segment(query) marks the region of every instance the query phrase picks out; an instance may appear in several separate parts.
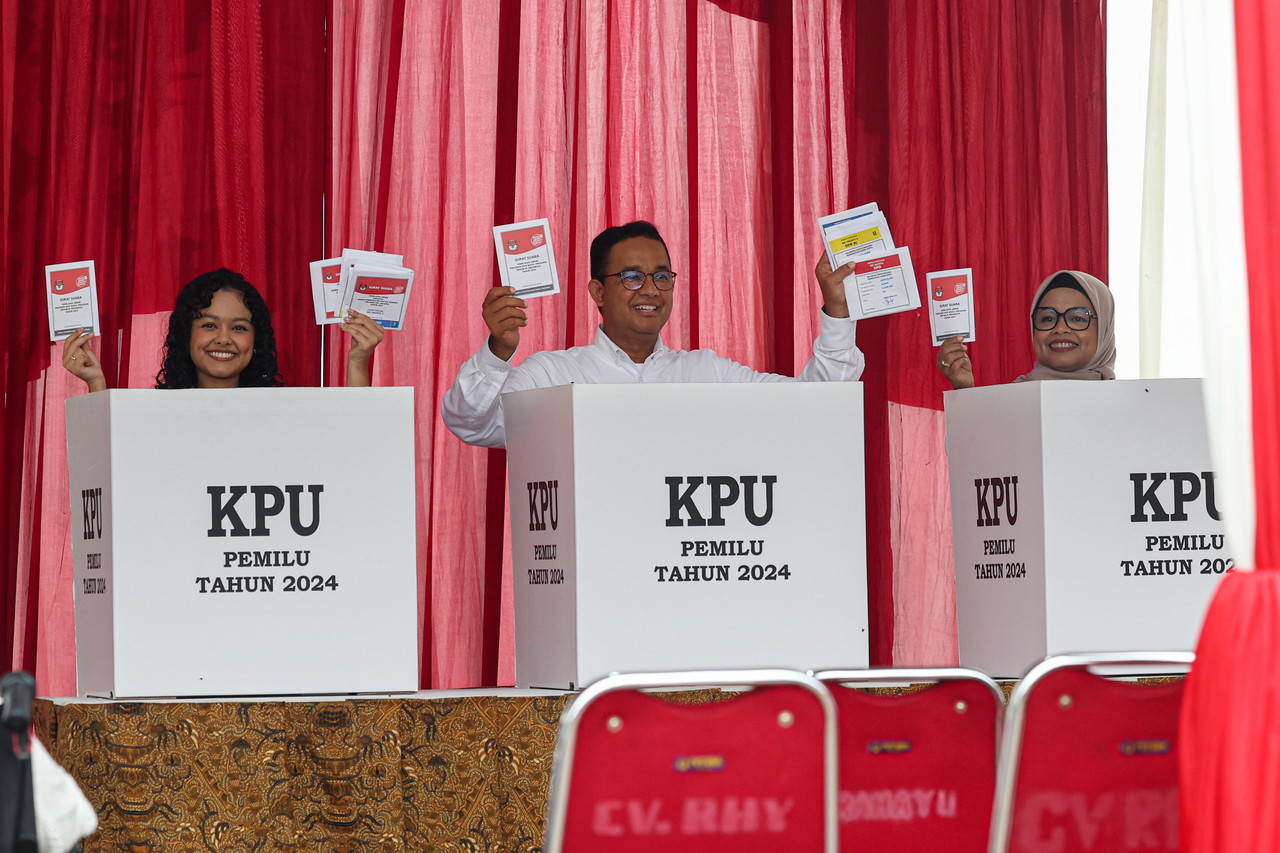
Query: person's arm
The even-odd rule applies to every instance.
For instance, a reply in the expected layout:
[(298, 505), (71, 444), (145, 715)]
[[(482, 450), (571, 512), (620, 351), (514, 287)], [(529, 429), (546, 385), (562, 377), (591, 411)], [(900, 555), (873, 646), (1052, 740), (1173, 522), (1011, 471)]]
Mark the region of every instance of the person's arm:
[(865, 367), (865, 357), (856, 345), (856, 322), (850, 316), (844, 292), (843, 279), (853, 271), (853, 264), (847, 264), (833, 271), (824, 254), (815, 268), (815, 274), (825, 302), (819, 314), (819, 333), (814, 342), (813, 355), (796, 377), (756, 371), (730, 359), (722, 358), (708, 351), (700, 351), (697, 357), (715, 360), (716, 381), (724, 382), (855, 381), (861, 377)]
[(854, 264), (849, 263), (833, 270), (824, 251), (815, 267), (815, 274), (824, 302), (819, 318), (819, 334), (814, 343), (814, 354), (797, 378), (803, 381), (852, 381), (860, 378), (865, 367), (865, 357), (856, 345), (856, 321), (851, 319), (846, 297), (844, 279), (853, 273)]
[(953, 389), (969, 388), (974, 387), (975, 383), (971, 363), (967, 355), (967, 348), (963, 342), (963, 336), (955, 336), (944, 341), (938, 352), (938, 368), (950, 383)]
[(442, 399), (441, 413), (444, 423), (459, 439), (469, 444), (487, 447), (505, 447), (505, 433), (500, 399), (512, 371), (511, 364), (495, 355), (486, 341), (461, 367), (453, 383)]
[(366, 315), (351, 309), (339, 329), (351, 338), (347, 356), (346, 387), (371, 387), (370, 362), (374, 351), (383, 339), (385, 333), (382, 327)]
[(81, 327), (63, 342), (62, 361), (64, 368), (85, 382), (90, 392), (107, 390), (104, 369), (89, 344), (92, 336)]
[(442, 400), (441, 413), (445, 424), (461, 441), (478, 446), (501, 447), (506, 443), (500, 399), (511, 375), (511, 360), (519, 344), (520, 328), (527, 326), (526, 302), (514, 296), (514, 288), (498, 286), (491, 289), (486, 295), (482, 305), (482, 316), (490, 333), (484, 345), (461, 366), (454, 382)]

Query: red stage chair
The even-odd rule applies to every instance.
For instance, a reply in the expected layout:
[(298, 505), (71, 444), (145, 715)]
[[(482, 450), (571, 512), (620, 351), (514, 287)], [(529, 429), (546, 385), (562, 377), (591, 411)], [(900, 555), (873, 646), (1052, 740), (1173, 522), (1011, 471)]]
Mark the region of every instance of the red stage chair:
[(990, 850), (994, 853), (1074, 853), (1078, 851), (1172, 851), (1178, 848), (1178, 789), (1177, 742), (1183, 682), (1149, 685), (1105, 678), (1089, 670), (1097, 667), (1124, 666), (1127, 671), (1150, 664), (1155, 671), (1189, 667), (1195, 658), (1190, 652), (1131, 652), (1053, 656), (1030, 670), (1015, 689), (1008, 707), (1002, 745)]
[[(543, 850), (547, 853), (629, 853), (633, 851), (699, 851), (835, 853), (838, 844), (835, 811), (837, 785), (835, 711), (831, 695), (818, 680), (798, 672), (771, 669), (613, 675), (589, 685), (562, 714), (554, 760)], [(703, 704), (677, 704), (641, 691), (673, 688), (750, 687), (732, 698)]]
[[(831, 689), (838, 709), (840, 791), (837, 809), (842, 850), (895, 850), (940, 853), (983, 853), (987, 848), (996, 776), (996, 756), (1004, 698), (997, 684), (985, 674), (971, 669), (949, 668), (832, 670), (814, 674)], [(875, 695), (851, 688), (856, 685), (937, 682), (918, 692), (900, 695)]]

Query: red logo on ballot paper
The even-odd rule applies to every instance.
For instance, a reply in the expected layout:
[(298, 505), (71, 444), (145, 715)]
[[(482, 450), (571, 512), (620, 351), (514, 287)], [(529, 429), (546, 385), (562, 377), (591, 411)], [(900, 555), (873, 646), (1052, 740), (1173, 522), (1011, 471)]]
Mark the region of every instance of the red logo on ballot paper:
[(900, 266), (900, 257), (896, 254), (880, 257), (855, 263), (855, 275), (859, 275), (882, 270), (895, 268)]
[(89, 268), (80, 268), (57, 271), (51, 277), (51, 288), (54, 293), (65, 293), (83, 289), (89, 287)]
[(340, 280), (341, 265), (324, 266), (321, 270), (324, 283), (334, 283)]
[(937, 301), (943, 301), (965, 295), (967, 291), (967, 276), (959, 275), (935, 278), (932, 283), (932, 296)]
[(520, 254), (540, 247), (546, 243), (546, 236), (543, 226), (534, 226), (518, 230), (503, 232), (502, 237), (506, 254)]
[(362, 293), (368, 293), (390, 295), (402, 294), (406, 292), (407, 281), (402, 279), (371, 277), (358, 277), (355, 289)]

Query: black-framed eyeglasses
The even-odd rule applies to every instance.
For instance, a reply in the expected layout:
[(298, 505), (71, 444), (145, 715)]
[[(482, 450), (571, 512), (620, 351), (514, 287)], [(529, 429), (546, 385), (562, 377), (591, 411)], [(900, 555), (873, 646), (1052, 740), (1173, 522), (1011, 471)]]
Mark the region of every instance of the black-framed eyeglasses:
[(1069, 308), (1062, 313), (1051, 307), (1042, 307), (1035, 310), (1033, 317), (1033, 325), (1036, 330), (1043, 331), (1050, 331), (1057, 327), (1060, 317), (1064, 320), (1069, 329), (1077, 331), (1084, 331), (1089, 327), (1092, 319), (1097, 316), (1090, 309), (1082, 307)]
[(670, 291), (674, 286), (677, 276), (675, 272), (663, 270), (652, 273), (645, 273), (638, 270), (626, 269), (619, 272), (603, 275), (602, 278), (617, 277), (624, 288), (631, 291), (637, 291), (643, 287), (646, 279), (652, 278), (655, 287), (660, 291)]

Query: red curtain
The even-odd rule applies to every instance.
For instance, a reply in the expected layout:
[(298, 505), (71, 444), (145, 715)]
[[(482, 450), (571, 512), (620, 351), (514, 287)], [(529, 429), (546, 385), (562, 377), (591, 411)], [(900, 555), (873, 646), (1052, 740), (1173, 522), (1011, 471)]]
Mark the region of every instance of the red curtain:
[(1280, 165), (1275, 158), (1280, 137), (1280, 65), (1273, 50), (1280, 41), (1280, 10), (1270, 0), (1238, 0), (1234, 3), (1240, 144), (1241, 193), (1247, 273), (1255, 511), (1255, 565), (1225, 576), (1207, 612), (1196, 650), (1197, 660), (1188, 679), (1181, 728), (1181, 848), (1192, 853), (1275, 853), (1280, 850), (1280, 653), (1280, 397), (1280, 251)]
[[(202, 3), (90, 0), (48, 4), (5, 0), (0, 18), (0, 102), (3, 106), (3, 211), (4, 387), (0, 513), (5, 532), (0, 557), (0, 629), (11, 666), (34, 670), (43, 694), (74, 693), (74, 651), (63, 401), (85, 388), (62, 370), (58, 347), (49, 343), (42, 292), (44, 264), (87, 259), (96, 260), (104, 335), (93, 342), (114, 387), (153, 385), (168, 310), (181, 283), (220, 264), (239, 270), (260, 286), (273, 309), (286, 379), (293, 384), (314, 384), (318, 371), (319, 338), (311, 316), (305, 263), (319, 256), (325, 155), (324, 8), (308, 0), (212, 0)], [(192, 453), (235, 453), (233, 425), (211, 424), (207, 435), (191, 437)]]
[(1243, 208), (1248, 275), (1256, 525), (1255, 559), (1259, 568), (1280, 569), (1280, 368), (1280, 213), (1280, 165), (1275, 158), (1280, 142), (1280, 63), (1273, 52), (1280, 39), (1280, 9), (1265, 0), (1236, 0), (1236, 22)]
[[(897, 240), (912, 247), (918, 271), (974, 266), (980, 341), (972, 350), (981, 382), (1007, 381), (1030, 365), (1025, 305), (1046, 272), (1067, 266), (1106, 275), (1102, 0), (981, 0), (922, 4), (908, 0), (538, 0), (332, 0), (327, 58), (316, 4), (223, 0), (200, 13), (120, 0), (82, 3), (69, 15), (3, 0), (4, 145), (5, 257), (12, 322), (24, 323), (26, 346), (10, 337), (4, 444), (6, 519), (13, 523), (2, 581), (18, 602), (7, 614), (17, 664), (40, 658), (44, 691), (71, 693), (70, 570), (65, 551), (65, 464), (55, 431), (70, 385), (40, 338), (43, 308), (30, 300), (41, 264), (98, 258), (119, 384), (145, 386), (155, 366), (156, 335), (177, 284), (204, 268), (227, 263), (266, 285), (286, 347), (289, 384), (314, 384), (318, 334), (308, 316), (305, 262), (348, 247), (402, 252), (419, 276), (405, 331), (391, 334), (376, 356), (374, 381), (417, 388), (419, 544), (424, 686), (451, 687), (511, 683), (513, 671), (503, 455), (463, 446), (439, 423), (438, 404), (458, 366), (485, 338), (479, 302), (495, 278), (491, 225), (550, 216), (565, 293), (534, 303), (521, 352), (587, 343), (597, 320), (585, 290), (587, 244), (606, 225), (647, 217), (663, 229), (682, 283), (666, 340), (675, 347), (709, 347), (763, 370), (792, 372), (808, 357), (820, 301), (813, 277), (817, 216), (875, 199), (887, 210)], [(867, 354), (868, 556), (874, 662), (945, 662), (955, 649), (938, 378), (923, 314), (861, 323), (858, 341)], [(40, 201), (73, 186), (101, 215), (43, 208)], [(618, 448), (661, 452), (663, 436), (623, 436)], [(326, 378), (341, 366), (343, 340), (330, 340)], [(97, 131), (75, 145), (62, 140), (86, 118)], [(83, 62), (66, 62), (67, 45), (97, 45)], [(323, 183), (327, 228), (312, 194)], [(797, 425), (797, 440), (816, 439), (809, 425)]]
[[(853, 204), (876, 200), (886, 212), (897, 243), (910, 245), (916, 272), (973, 267), (978, 339), (969, 348), (978, 384), (1006, 383), (1032, 365), (1028, 325), (1029, 303), (1042, 278), (1058, 268), (1079, 269), (1107, 279), (1107, 240), (1104, 4), (1098, 0), (1023, 3), (992, 0), (965, 3), (867, 2), (844, 4), (841, 17), (848, 149), (832, 156), (850, 162), (848, 198)], [(941, 406), (945, 382), (934, 366), (927, 314), (919, 311), (859, 324), (858, 340), (867, 355), (868, 565), (873, 617), (873, 660), (909, 664), (955, 664), (954, 587), (947, 474)]]

